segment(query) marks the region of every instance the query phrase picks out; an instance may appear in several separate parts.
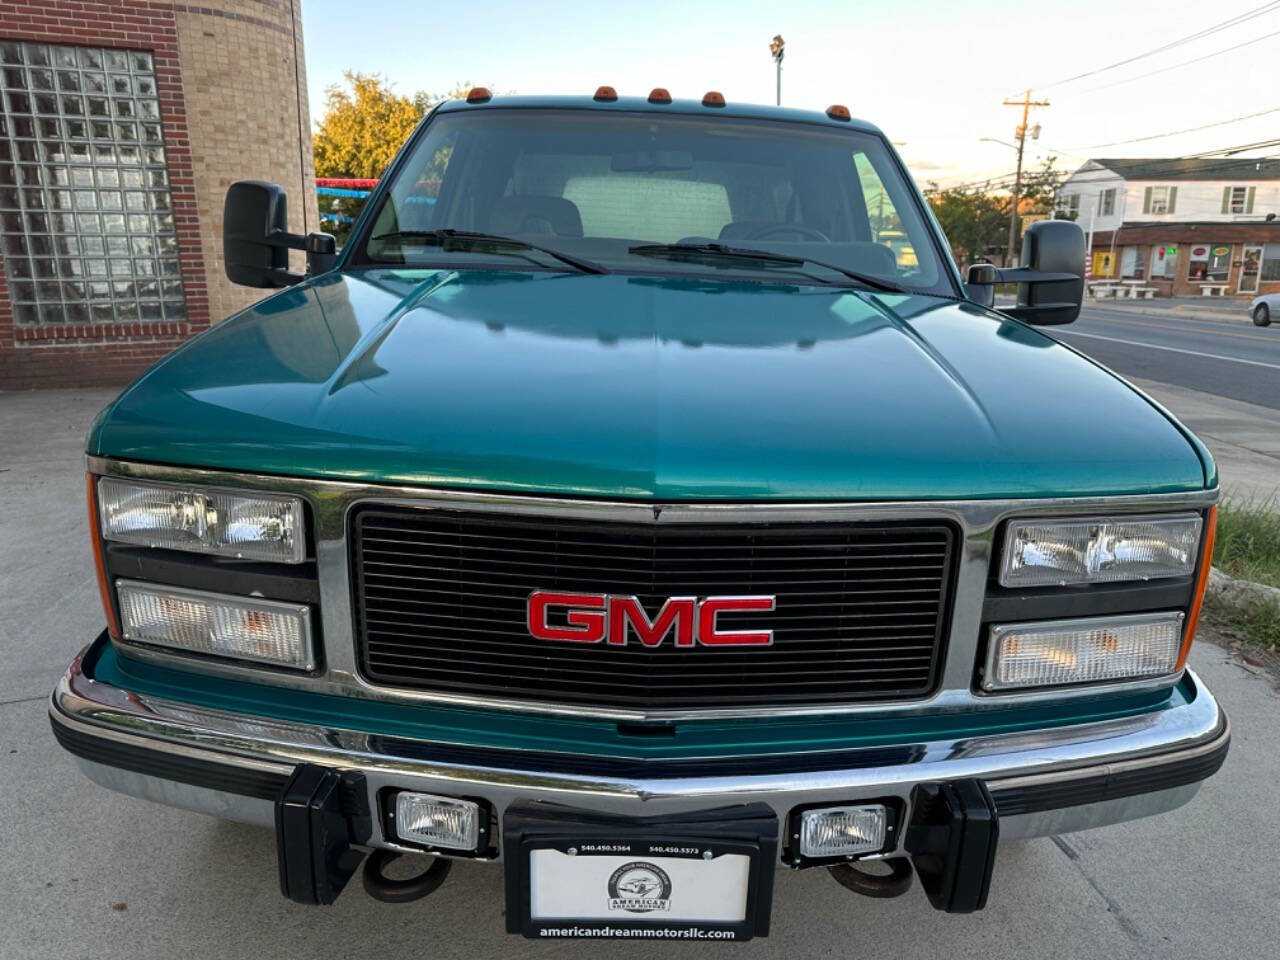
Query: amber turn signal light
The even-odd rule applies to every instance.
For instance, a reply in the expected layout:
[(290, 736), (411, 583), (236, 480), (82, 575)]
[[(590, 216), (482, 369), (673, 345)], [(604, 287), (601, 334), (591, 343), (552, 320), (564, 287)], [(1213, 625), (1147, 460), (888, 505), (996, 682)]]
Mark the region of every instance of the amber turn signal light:
[(616, 90), (612, 86), (602, 85), (596, 89), (593, 99), (597, 101), (608, 102), (613, 102), (617, 100), (618, 96)]
[(655, 104), (669, 104), (673, 101), (669, 91), (665, 88), (657, 87), (652, 90), (648, 97), (648, 102)]
[(473, 87), (468, 93), (466, 97), (466, 102), (471, 103), (481, 103), (489, 101), (492, 97), (491, 91), (484, 87)]
[(704, 96), (701, 102), (704, 107), (725, 107), (725, 98), (720, 92), (714, 91), (709, 91)]
[(1193, 602), (1186, 622), (1182, 646), (1175, 668), (1181, 670), (1185, 665), (1193, 642), (1205, 595), (1211, 567), (1216, 534), (1217, 506), (1211, 506), (1205, 521), (1201, 566), (1196, 584)]
[(840, 104), (833, 104), (827, 108), (826, 115), (832, 119), (842, 121), (849, 121), (851, 118), (850, 110), (845, 106)]
[(101, 601), (107, 622), (109, 634), (114, 638), (119, 639), (121, 634), (111, 595), (110, 585), (105, 568), (105, 560), (94, 475), (86, 473), (86, 488), (90, 534), (92, 548)]

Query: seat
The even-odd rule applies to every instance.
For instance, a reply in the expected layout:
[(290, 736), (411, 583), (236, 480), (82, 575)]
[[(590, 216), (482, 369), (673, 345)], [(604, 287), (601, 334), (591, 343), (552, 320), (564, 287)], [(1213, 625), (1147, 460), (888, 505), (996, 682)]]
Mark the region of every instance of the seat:
[(500, 198), (491, 210), (489, 231), (498, 234), (543, 234), (570, 237), (583, 237), (583, 226), (580, 212), (574, 203), (562, 197), (532, 196), (505, 196)]

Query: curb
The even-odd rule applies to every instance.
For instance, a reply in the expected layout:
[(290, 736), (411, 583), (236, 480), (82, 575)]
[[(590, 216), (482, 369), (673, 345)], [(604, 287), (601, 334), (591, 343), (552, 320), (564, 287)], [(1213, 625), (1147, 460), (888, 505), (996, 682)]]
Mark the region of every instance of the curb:
[(1268, 603), (1280, 607), (1280, 588), (1231, 577), (1216, 567), (1212, 566), (1206, 591), (1221, 601), (1237, 606), (1254, 603)]
[(1086, 306), (1091, 306), (1125, 312), (1130, 312), (1150, 318), (1157, 319), (1164, 313), (1175, 317), (1220, 323), (1252, 325), (1252, 319), (1247, 310), (1242, 308), (1239, 313), (1222, 311), (1201, 310), (1194, 306), (1178, 305), (1172, 307), (1144, 310), (1139, 306), (1127, 304), (1115, 304), (1105, 300), (1101, 301), (1086, 302)]

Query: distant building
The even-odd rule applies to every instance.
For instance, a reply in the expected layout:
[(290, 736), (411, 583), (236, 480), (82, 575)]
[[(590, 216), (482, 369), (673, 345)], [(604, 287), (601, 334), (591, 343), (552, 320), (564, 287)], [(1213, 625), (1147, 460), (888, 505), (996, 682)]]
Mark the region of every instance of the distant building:
[(1064, 182), (1056, 194), (1056, 210), (1073, 215), (1090, 238), (1090, 268), (1093, 278), (1142, 279), (1161, 296), (1200, 295), (1203, 284), (1224, 284), (1229, 295), (1251, 296), (1259, 292), (1280, 292), (1280, 160), (1203, 158), (1195, 159), (1090, 159)]
[(299, 0), (200, 0), (199, 5), (161, 0), (8, 0), (0, 4), (0, 389), (122, 383), (181, 343), (264, 293), (232, 286), (225, 278), (221, 258), (222, 206), (226, 188), (236, 178), (278, 181), (288, 191), (290, 230), (318, 230)]

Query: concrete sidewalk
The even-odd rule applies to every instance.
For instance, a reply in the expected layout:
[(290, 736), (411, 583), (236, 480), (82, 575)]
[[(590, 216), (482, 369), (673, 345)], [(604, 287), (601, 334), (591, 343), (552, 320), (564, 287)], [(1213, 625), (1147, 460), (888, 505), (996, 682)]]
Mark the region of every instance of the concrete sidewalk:
[(1253, 325), (1249, 308), (1250, 299), (1218, 298), (1172, 298), (1145, 300), (1114, 299), (1106, 298), (1100, 299), (1088, 298), (1085, 303), (1085, 309), (1096, 308), (1114, 310), (1152, 317), (1165, 313), (1179, 318), (1248, 325)]

